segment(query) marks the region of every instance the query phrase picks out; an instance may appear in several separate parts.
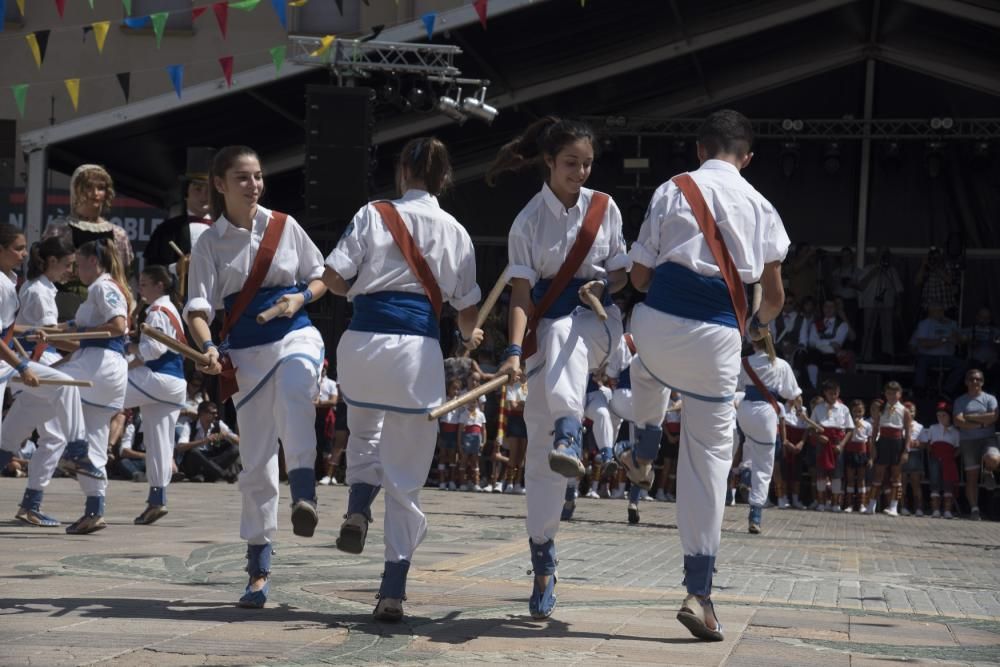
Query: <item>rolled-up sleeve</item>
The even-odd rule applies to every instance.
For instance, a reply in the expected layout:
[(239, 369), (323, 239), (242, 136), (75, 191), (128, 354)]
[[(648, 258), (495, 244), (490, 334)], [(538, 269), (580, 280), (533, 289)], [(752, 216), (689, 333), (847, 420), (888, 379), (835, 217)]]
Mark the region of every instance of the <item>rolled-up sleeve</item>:
[(367, 255), (366, 234), (370, 223), (371, 205), (365, 205), (356, 214), (343, 233), (334, 250), (327, 256), (325, 264), (345, 280), (350, 280), (356, 276)]
[(768, 232), (765, 235), (764, 260), (765, 264), (784, 261), (790, 246), (790, 241), (781, 219), (776, 210), (766, 201), (762, 212), (765, 217), (764, 223)]
[(517, 278), (527, 280), (532, 288), (538, 279), (538, 273), (534, 267), (532, 252), (532, 243), (526, 232), (527, 228), (526, 220), (518, 217), (512, 227), (508, 237), (508, 244), (509, 264), (507, 273), (510, 279)]
[(455, 309), (460, 311), (466, 308), (477, 305), (481, 298), (481, 291), (476, 281), (476, 263), (474, 249), (470, 238), (463, 231), (462, 247), (455, 284), (454, 294), (449, 295), (447, 299)]
[(290, 216), (288, 221), (294, 223), (293, 227), (296, 235), (296, 247), (299, 259), (296, 275), (296, 282), (307, 282), (321, 278), (324, 270), (324, 259), (318, 248), (302, 227)]
[(217, 294), (217, 273), (205, 238), (200, 238), (191, 253), (188, 274), (188, 300), (183, 311), (183, 318), (188, 318), (190, 313), (195, 312), (203, 313), (210, 324), (213, 319), (215, 311), (221, 304)]
[(608, 272), (631, 268), (631, 261), (622, 231), (622, 220), (620, 210), (615, 202), (610, 200), (607, 214), (611, 233), (610, 238), (609, 252), (605, 267)]
[[(165, 345), (144, 334), (139, 338), (139, 353), (143, 360), (148, 361), (154, 360), (158, 358), (168, 351)], [(145, 323), (151, 327), (170, 336), (174, 336), (173, 328), (170, 324), (167, 315), (159, 311), (156, 311), (148, 314)]]

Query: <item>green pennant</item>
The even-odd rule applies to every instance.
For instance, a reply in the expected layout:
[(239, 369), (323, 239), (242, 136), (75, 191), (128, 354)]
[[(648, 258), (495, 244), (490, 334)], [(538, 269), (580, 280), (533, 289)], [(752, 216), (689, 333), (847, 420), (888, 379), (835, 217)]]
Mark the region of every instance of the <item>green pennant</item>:
[(125, 11), (126, 16), (132, 16), (132, 0), (122, 0)]
[(23, 119), (25, 111), (26, 96), (29, 86), (30, 85), (26, 83), (12, 85), (11, 87), (19, 113)]
[(237, 1), (229, 1), (228, 6), (233, 9), (238, 9), (246, 11), (252, 11), (259, 4), (260, 0), (239, 0)]
[(280, 71), (286, 56), (286, 45), (280, 45), (270, 48), (269, 50), (271, 57), (276, 69), (276, 74)]
[(92, 11), (94, 8), (94, 0), (89, 0), (89, 4)]
[(162, 37), (164, 33), (165, 25), (169, 17), (169, 12), (158, 12), (150, 15), (150, 17), (156, 39), (157, 48), (160, 48)]

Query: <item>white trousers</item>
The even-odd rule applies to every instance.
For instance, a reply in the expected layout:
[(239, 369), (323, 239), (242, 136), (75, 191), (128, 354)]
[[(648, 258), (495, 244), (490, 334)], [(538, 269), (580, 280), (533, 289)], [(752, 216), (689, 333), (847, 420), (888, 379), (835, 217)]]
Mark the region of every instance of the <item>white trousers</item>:
[(611, 411), (612, 391), (608, 388), (603, 387), (588, 394), (584, 416), (592, 421), (592, 432), (598, 449), (602, 450), (613, 446), (622, 420)]
[(737, 421), (746, 438), (743, 448), (743, 464), (749, 464), (751, 471), (751, 488), (748, 503), (753, 506), (763, 506), (766, 502), (775, 462), (775, 442), (777, 437), (778, 421), (777, 414), (768, 402), (744, 400), (737, 410)]
[(673, 316), (640, 304), (634, 308), (631, 329), (644, 371), (639, 371), (634, 363), (631, 371), (633, 398), (637, 422), (642, 425), (660, 425), (670, 396), (665, 384), (667, 378), (684, 399), (677, 468), (677, 505), (678, 527), (684, 554), (688, 556), (715, 556), (719, 548), (727, 480), (733, 453), (734, 398), (740, 367), (741, 336), (737, 329)]
[(554, 538), (558, 529), (567, 486), (567, 478), (549, 468), (548, 455), (553, 446), (553, 430), (555, 421), (563, 416), (583, 420), (588, 374), (600, 367), (619, 343), (622, 333), (621, 314), (616, 306), (607, 307), (608, 319), (602, 323), (590, 309), (578, 308), (570, 315), (556, 319), (543, 319), (537, 331), (538, 351), (526, 361), (529, 399), (526, 403), (524, 413), (528, 437), (525, 473), (527, 511), (526, 524), (528, 535), (534, 543), (541, 544)]
[(316, 451), (314, 399), (318, 392), (318, 376), (324, 353), (322, 338), (314, 326), (290, 332), (280, 341), (230, 352), (240, 390), (233, 396), (240, 436), (240, 461), (243, 468), (239, 478), (242, 503), (240, 534), (249, 544), (264, 544), (272, 542), (276, 536), (279, 492), (278, 465), (279, 438), (283, 447), (287, 471), (314, 467)]
[[(35, 490), (44, 490), (48, 485), (68, 441), (84, 440), (86, 436), (84, 414), (81, 405), (79, 388), (66, 386), (50, 386), (28, 387), (22, 384), (13, 384), (18, 393), (2, 424), (2, 449), (15, 453), (36, 428), (39, 436), (36, 450), (29, 464), (27, 488)], [(68, 375), (40, 363), (30, 362), (30, 368), (39, 378), (65, 380), (72, 379)], [(6, 380), (0, 383), (0, 396), (7, 384)]]
[(129, 369), (125, 403), (126, 408), (140, 408), (142, 417), (141, 431), (146, 454), (145, 459), (148, 483), (151, 488), (164, 488), (168, 486), (172, 475), (172, 463), (175, 441), (175, 426), (186, 397), (186, 381), (182, 378), (155, 372), (145, 366)]

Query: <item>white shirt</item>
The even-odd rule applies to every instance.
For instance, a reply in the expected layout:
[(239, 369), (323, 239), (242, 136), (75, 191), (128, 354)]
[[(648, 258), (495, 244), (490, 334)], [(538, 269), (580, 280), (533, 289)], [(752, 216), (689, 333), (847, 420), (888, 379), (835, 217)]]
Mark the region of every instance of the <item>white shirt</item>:
[(13, 272), (7, 273), (0, 271), (0, 328), (6, 329), (14, 323), (18, 311), (19, 303), (16, 287), (17, 276)]
[(450, 424), (459, 424), (463, 423), (463, 414), (466, 409), (459, 407), (442, 415), (438, 422)]
[[(775, 391), (779, 394), (778, 399), (791, 400), (802, 394), (791, 367), (785, 360), (778, 358), (772, 363), (765, 352), (756, 352), (748, 358), (749, 364), (756, 373), (762, 384), (769, 390)], [(740, 377), (738, 385), (746, 390), (755, 385), (741, 364)]]
[(906, 409), (901, 402), (897, 402), (891, 405), (887, 403), (883, 406), (879, 420), (879, 428), (885, 427), (890, 428), (903, 429), (905, 424), (904, 415)]
[[(159, 311), (149, 312), (155, 307), (163, 308), (172, 312), (175, 318), (180, 322), (180, 316), (169, 296), (163, 295), (147, 308), (147, 316), (144, 322), (149, 326), (174, 338), (178, 338), (178, 333), (165, 312)], [(139, 341), (139, 355), (145, 361), (153, 361), (169, 351), (165, 345), (141, 333)]]
[[(460, 311), (478, 303), (481, 295), (476, 279), (475, 253), (468, 233), (452, 215), (440, 208), (437, 198), (422, 190), (408, 190), (403, 197), (392, 202), (438, 283), (443, 299)], [(326, 265), (346, 280), (356, 279), (347, 294), (348, 300), (360, 294), (394, 291), (425, 295), (425, 290), (410, 268), (380, 215), (372, 204), (367, 204), (357, 212), (334, 249), (326, 259)]]
[(127, 328), (128, 314), (128, 308), (126, 298), (121, 289), (112, 279), (109, 273), (103, 273), (89, 286), (87, 298), (78, 308), (75, 315), (76, 325), (81, 328), (103, 325), (120, 316), (125, 318)]
[(481, 409), (477, 409), (474, 413), (470, 411), (465, 412), (464, 424), (467, 426), (473, 426), (477, 425), (485, 428), (486, 418), (484, 413)]
[[(191, 254), (188, 284), (189, 297), (183, 312), (186, 317), (192, 311), (205, 313), (210, 323), (216, 310), (224, 309), (223, 297), (239, 292), (246, 281), (271, 217), (271, 210), (258, 205), (250, 231), (234, 225), (222, 216), (214, 222), (209, 230), (201, 235)], [(265, 288), (274, 287), (287, 287), (321, 278), (323, 271), (322, 255), (307, 234), (289, 215), (270, 266), (261, 286)]]
[[(749, 284), (759, 281), (765, 264), (783, 260), (787, 253), (790, 242), (779, 215), (771, 204), (742, 177), (736, 167), (724, 161), (711, 159), (689, 174), (698, 186), (714, 216), (743, 282)], [(669, 261), (679, 264), (703, 276), (718, 278), (721, 274), (689, 204), (679, 188), (670, 180), (655, 191), (640, 230), (638, 240), (632, 245), (630, 256), (633, 262), (652, 268)]]
[(527, 398), (527, 383), (507, 383), (505, 391), (505, 398), (506, 402), (517, 402), (524, 403)]
[(920, 434), (920, 441), (925, 443), (946, 442), (950, 444), (956, 449), (960, 447), (960, 432), (956, 427), (950, 426), (946, 429), (938, 422), (923, 430)]
[(318, 400), (323, 401), (335, 400), (339, 395), (337, 383), (328, 377), (322, 377), (319, 381), (319, 387)]
[(854, 421), (847, 406), (838, 401), (831, 408), (824, 400), (815, 407), (811, 416), (812, 420), (824, 427), (829, 428), (837, 428), (849, 431), (854, 428)]
[(849, 332), (849, 325), (843, 321), (837, 324), (837, 318), (826, 318), (810, 323), (808, 327), (808, 338), (807, 346), (815, 349), (825, 354), (835, 354), (833, 343), (842, 346)]
[(58, 312), (56, 301), (57, 288), (44, 274), (23, 284), (19, 292), (20, 307), (15, 322), (19, 324), (32, 327), (50, 326), (58, 324)]
[(789, 409), (786, 405), (786, 425), (794, 428), (807, 429), (809, 425), (805, 418), (805, 412), (803, 409), (803, 414), (799, 414), (797, 411)]
[(120, 442), (120, 449), (125, 450), (127, 449), (136, 452), (144, 452), (145, 450), (143, 446), (139, 446), (135, 444), (135, 437), (136, 431), (134, 423), (128, 423), (125, 427), (122, 434)]
[[(509, 277), (526, 279), (532, 287), (540, 279), (552, 279), (559, 271), (576, 239), (590, 205), (594, 190), (581, 188), (577, 202), (568, 210), (545, 183), (542, 188), (517, 215), (508, 235)], [(611, 197), (603, 219), (592, 246), (573, 277), (588, 280), (605, 278), (609, 272), (631, 268), (622, 231), (621, 213)]]
[(855, 428), (852, 436), (851, 441), (856, 442), (867, 442), (872, 434), (872, 428), (871, 424), (861, 419), (859, 427), (855, 423)]
[(907, 450), (915, 449), (914, 448), (911, 443), (923, 442), (920, 439), (921, 433), (925, 430), (924, 426), (915, 420), (911, 422), (910, 440), (907, 444)]

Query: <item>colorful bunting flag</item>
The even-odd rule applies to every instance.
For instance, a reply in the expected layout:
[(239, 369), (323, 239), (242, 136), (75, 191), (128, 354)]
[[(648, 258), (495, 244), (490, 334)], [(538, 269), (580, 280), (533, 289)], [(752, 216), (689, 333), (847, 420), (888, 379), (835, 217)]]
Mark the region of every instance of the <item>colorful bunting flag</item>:
[(116, 75), (118, 81), (126, 102), (127, 103), (129, 102), (130, 92), (130, 72), (123, 72)]
[(227, 89), (232, 86), (232, 80), (234, 57), (232, 56), (225, 56), (218, 59), (224, 75), (227, 85)]
[(51, 31), (47, 29), (37, 31), (30, 33), (25, 36), (37, 66), (40, 69), (44, 60), (46, 53), (48, 39)]
[(165, 28), (166, 23), (169, 17), (169, 12), (158, 12), (150, 15), (149, 17), (152, 23), (154, 32), (156, 39), (156, 43), (158, 50), (160, 47)]
[(175, 64), (167, 67), (168, 74), (172, 83), (178, 98), (181, 99), (184, 67), (182, 64)]
[(227, 36), (227, 24), (229, 3), (225, 2), (217, 2), (212, 5), (222, 37), (225, 40)]
[(11, 88), (19, 113), (22, 118), (24, 117), (25, 109), (26, 97), (29, 86), (26, 82), (21, 84), (16, 84), (11, 86)]
[(94, 0), (89, 0), (89, 3), (91, 10), (94, 10)]
[(103, 53), (104, 44), (110, 28), (110, 21), (99, 21), (91, 24), (91, 27), (94, 32), (97, 46), (99, 54)]
[(131, 16), (132, 12), (132, 0), (122, 0), (125, 11), (126, 16)]
[(140, 29), (146, 26), (150, 21), (150, 16), (143, 16), (139, 17), (125, 17), (124, 22), (130, 29)]
[(334, 42), (336, 38), (335, 35), (327, 35), (321, 38), (321, 46), (311, 53), (310, 56), (314, 57), (318, 57), (328, 52), (331, 46)]
[(298, 8), (303, 6), (307, 4), (309, 0), (290, 0), (287, 5)]
[(65, 7), (65, 0), (55, 0), (57, 12), (61, 20), (63, 18)]
[(272, 6), (283, 28), (287, 30), (287, 19), (286, 0), (272, 0)]
[(270, 48), (269, 52), (276, 70), (275, 74), (279, 73), (285, 59), (286, 53), (286, 45), (280, 45)]
[(421, 20), (422, 20), (426, 28), (428, 40), (431, 40), (433, 36), (433, 32), (436, 16), (436, 12), (429, 12), (421, 16)]
[(65, 79), (64, 82), (72, 103), (74, 111), (78, 110), (79, 96), (80, 82), (80, 78), (71, 78), (69, 79)]
[(487, 10), (488, 0), (476, 0), (473, 4), (483, 29), (486, 29), (487, 25)]
[(24, 16), (25, 12), (25, 0), (16, 0), (16, 3), (19, 9), (19, 11), (22, 17)]
[(235, 9), (239, 9), (245, 11), (252, 11), (259, 4), (260, 0), (240, 0), (236, 1), (231, 1), (228, 3), (231, 8)]
[(207, 11), (207, 7), (197, 7), (192, 9), (192, 21), (196, 20), (203, 14)]

